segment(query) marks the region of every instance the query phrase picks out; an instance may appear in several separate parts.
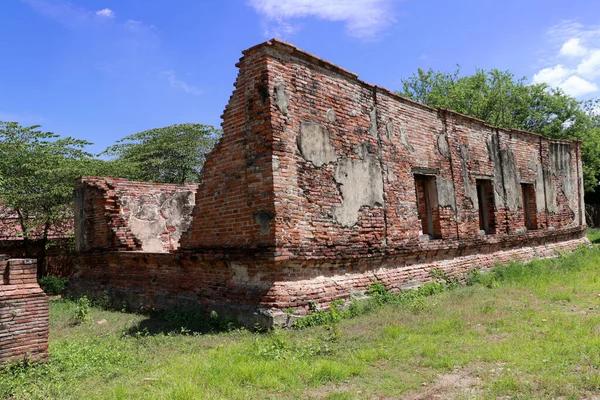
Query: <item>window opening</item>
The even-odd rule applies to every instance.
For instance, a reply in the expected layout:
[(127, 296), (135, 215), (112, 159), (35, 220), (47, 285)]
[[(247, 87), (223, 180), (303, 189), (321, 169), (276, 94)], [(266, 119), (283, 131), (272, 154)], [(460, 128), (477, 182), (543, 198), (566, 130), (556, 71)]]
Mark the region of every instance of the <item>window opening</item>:
[(495, 234), (496, 232), (493, 185), (491, 180), (476, 180), (477, 196), (479, 212), (479, 229), (487, 234)]
[(420, 230), (424, 235), (428, 235), (430, 238), (435, 239), (441, 238), (441, 234), (440, 217), (437, 196), (436, 180), (435, 176), (421, 175), (415, 175), (415, 182), (418, 212), (419, 216)]
[(535, 193), (535, 189), (533, 184), (522, 183), (521, 185), (523, 202), (524, 224), (527, 230), (532, 230), (537, 229), (537, 211)]

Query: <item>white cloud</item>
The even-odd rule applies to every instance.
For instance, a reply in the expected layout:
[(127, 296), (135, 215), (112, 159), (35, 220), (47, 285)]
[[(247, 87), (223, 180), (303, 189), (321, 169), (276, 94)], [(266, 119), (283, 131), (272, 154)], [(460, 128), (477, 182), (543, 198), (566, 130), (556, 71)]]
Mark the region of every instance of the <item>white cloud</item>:
[(582, 24), (576, 21), (572, 20), (562, 20), (557, 24), (551, 27), (548, 31), (548, 36), (561, 40), (578, 36), (585, 28)]
[(575, 97), (585, 96), (600, 90), (600, 46), (600, 26), (585, 26), (574, 20), (565, 20), (552, 27), (548, 31), (549, 42), (553, 49), (555, 55), (545, 60), (544, 64), (555, 65), (546, 67), (535, 73), (532, 79), (533, 83), (545, 83), (552, 87), (561, 89), (566, 93)]
[(594, 78), (600, 75), (600, 49), (592, 52), (590, 56), (584, 59), (577, 67), (577, 73), (585, 77), (590, 78)]
[(559, 86), (564, 92), (572, 96), (577, 97), (598, 91), (598, 87), (594, 82), (590, 82), (578, 76), (574, 75), (568, 78), (563, 82)]
[(577, 38), (572, 38), (565, 42), (558, 53), (563, 56), (572, 57), (579, 57), (583, 56), (587, 53), (587, 49), (580, 44), (581, 39)]
[(202, 91), (196, 87), (188, 84), (184, 81), (178, 78), (174, 70), (167, 70), (160, 72), (166, 76), (171, 86), (171, 87), (175, 88), (180, 89), (189, 94), (198, 95), (202, 94)]
[(264, 34), (269, 35), (276, 33), (288, 35), (294, 32), (299, 28), (288, 20), (312, 17), (328, 21), (336, 21), (345, 22), (347, 33), (352, 36), (363, 39), (372, 39), (383, 32), (394, 20), (391, 6), (394, 0), (272, 0), (249, 0), (248, 4), (266, 18), (267, 28)]
[(79, 7), (74, 6), (67, 2), (59, 2), (43, 0), (20, 0), (24, 3), (28, 5), (37, 12), (64, 25), (73, 26), (78, 26), (84, 24), (90, 15), (90, 12)]
[(541, 70), (533, 76), (533, 83), (545, 83), (552, 87), (556, 87), (560, 85), (571, 72), (569, 69), (560, 64), (553, 67), (545, 68)]
[(108, 18), (112, 18), (114, 17), (114, 13), (111, 9), (107, 8), (104, 9), (100, 10), (99, 10), (95, 12), (96, 15), (100, 17)]

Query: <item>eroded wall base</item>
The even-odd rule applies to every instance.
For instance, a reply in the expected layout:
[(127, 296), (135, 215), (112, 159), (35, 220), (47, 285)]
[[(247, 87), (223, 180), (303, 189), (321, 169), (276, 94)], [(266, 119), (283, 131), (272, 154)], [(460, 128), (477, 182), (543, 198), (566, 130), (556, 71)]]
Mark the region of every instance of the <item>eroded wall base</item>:
[(298, 316), (310, 314), (310, 303), (317, 304), (318, 308), (327, 309), (332, 301), (362, 294), (375, 281), (382, 281), (389, 290), (404, 289), (417, 286), (432, 279), (428, 271), (437, 267), (450, 275), (462, 277), (471, 269), (487, 269), (497, 264), (517, 260), (526, 261), (535, 258), (553, 257), (589, 243), (582, 229), (578, 227), (552, 232), (532, 232), (497, 241), (492, 237), (467, 243), (430, 242), (382, 256), (337, 260), (310, 259), (273, 261), (256, 254), (251, 255), (232, 251), (185, 254), (167, 254), (124, 252), (84, 253), (79, 259), (79, 273), (72, 278), (71, 289), (74, 294), (110, 298), (116, 307), (126, 306), (132, 310), (145, 311), (186, 307), (199, 307), (208, 312), (215, 310), (220, 316), (230, 316), (247, 326), (258, 324), (262, 326), (286, 325), (289, 320), (286, 309), (293, 308)]

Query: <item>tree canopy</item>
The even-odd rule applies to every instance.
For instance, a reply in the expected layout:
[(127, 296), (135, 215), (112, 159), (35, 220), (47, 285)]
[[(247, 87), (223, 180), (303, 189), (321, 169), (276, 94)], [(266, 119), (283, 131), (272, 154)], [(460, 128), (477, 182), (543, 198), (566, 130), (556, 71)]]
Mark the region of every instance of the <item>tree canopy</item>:
[(538, 133), (550, 138), (582, 140), (582, 157), (586, 192), (596, 191), (600, 177), (600, 117), (598, 100), (579, 101), (559, 89), (551, 88), (544, 84), (528, 84), (524, 78), (518, 79), (509, 71), (477, 69), (473, 75), (461, 76), (459, 68), (451, 74), (430, 69), (426, 71), (419, 69), (416, 74), (402, 81), (403, 89), (399, 94), (432, 107), (446, 108), (483, 120), (492, 125), (504, 128), (520, 129)]
[(113, 161), (118, 169), (129, 178), (139, 180), (172, 183), (197, 182), (200, 180), (202, 167), (207, 153), (211, 150), (220, 136), (220, 131), (211, 126), (191, 123), (186, 123), (148, 130), (127, 136), (105, 150), (102, 154), (115, 157)]
[[(72, 193), (74, 180), (85, 171), (86, 163), (92, 156), (83, 149), (89, 142), (68, 137), (60, 138), (55, 133), (41, 131), (38, 126), (24, 127), (15, 122), (0, 122), (0, 202), (2, 206), (1, 212), (10, 214), (9, 220), (15, 222), (15, 226), (7, 226), (7, 215), (1, 215), (3, 227), (21, 235), (24, 241), (26, 254), (30, 251), (28, 244), (33, 239), (39, 239), (43, 241), (42, 251), (44, 251), (49, 232), (69, 232), (73, 229), (68, 222), (72, 216)], [(44, 253), (40, 257), (40, 266), (43, 267)]]

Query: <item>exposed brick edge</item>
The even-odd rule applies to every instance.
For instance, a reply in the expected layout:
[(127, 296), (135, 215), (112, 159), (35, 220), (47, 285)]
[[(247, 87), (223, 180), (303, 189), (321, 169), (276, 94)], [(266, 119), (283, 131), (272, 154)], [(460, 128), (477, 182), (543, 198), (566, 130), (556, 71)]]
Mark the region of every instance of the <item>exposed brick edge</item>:
[(129, 228), (126, 221), (121, 216), (121, 203), (117, 197), (114, 182), (126, 181), (121, 179), (114, 179), (98, 177), (82, 177), (76, 183), (76, 188), (82, 185), (87, 185), (99, 191), (104, 199), (104, 214), (108, 227), (113, 234), (112, 239), (114, 248), (127, 251), (137, 250), (141, 250), (142, 246), (141, 241), (135, 237)]

